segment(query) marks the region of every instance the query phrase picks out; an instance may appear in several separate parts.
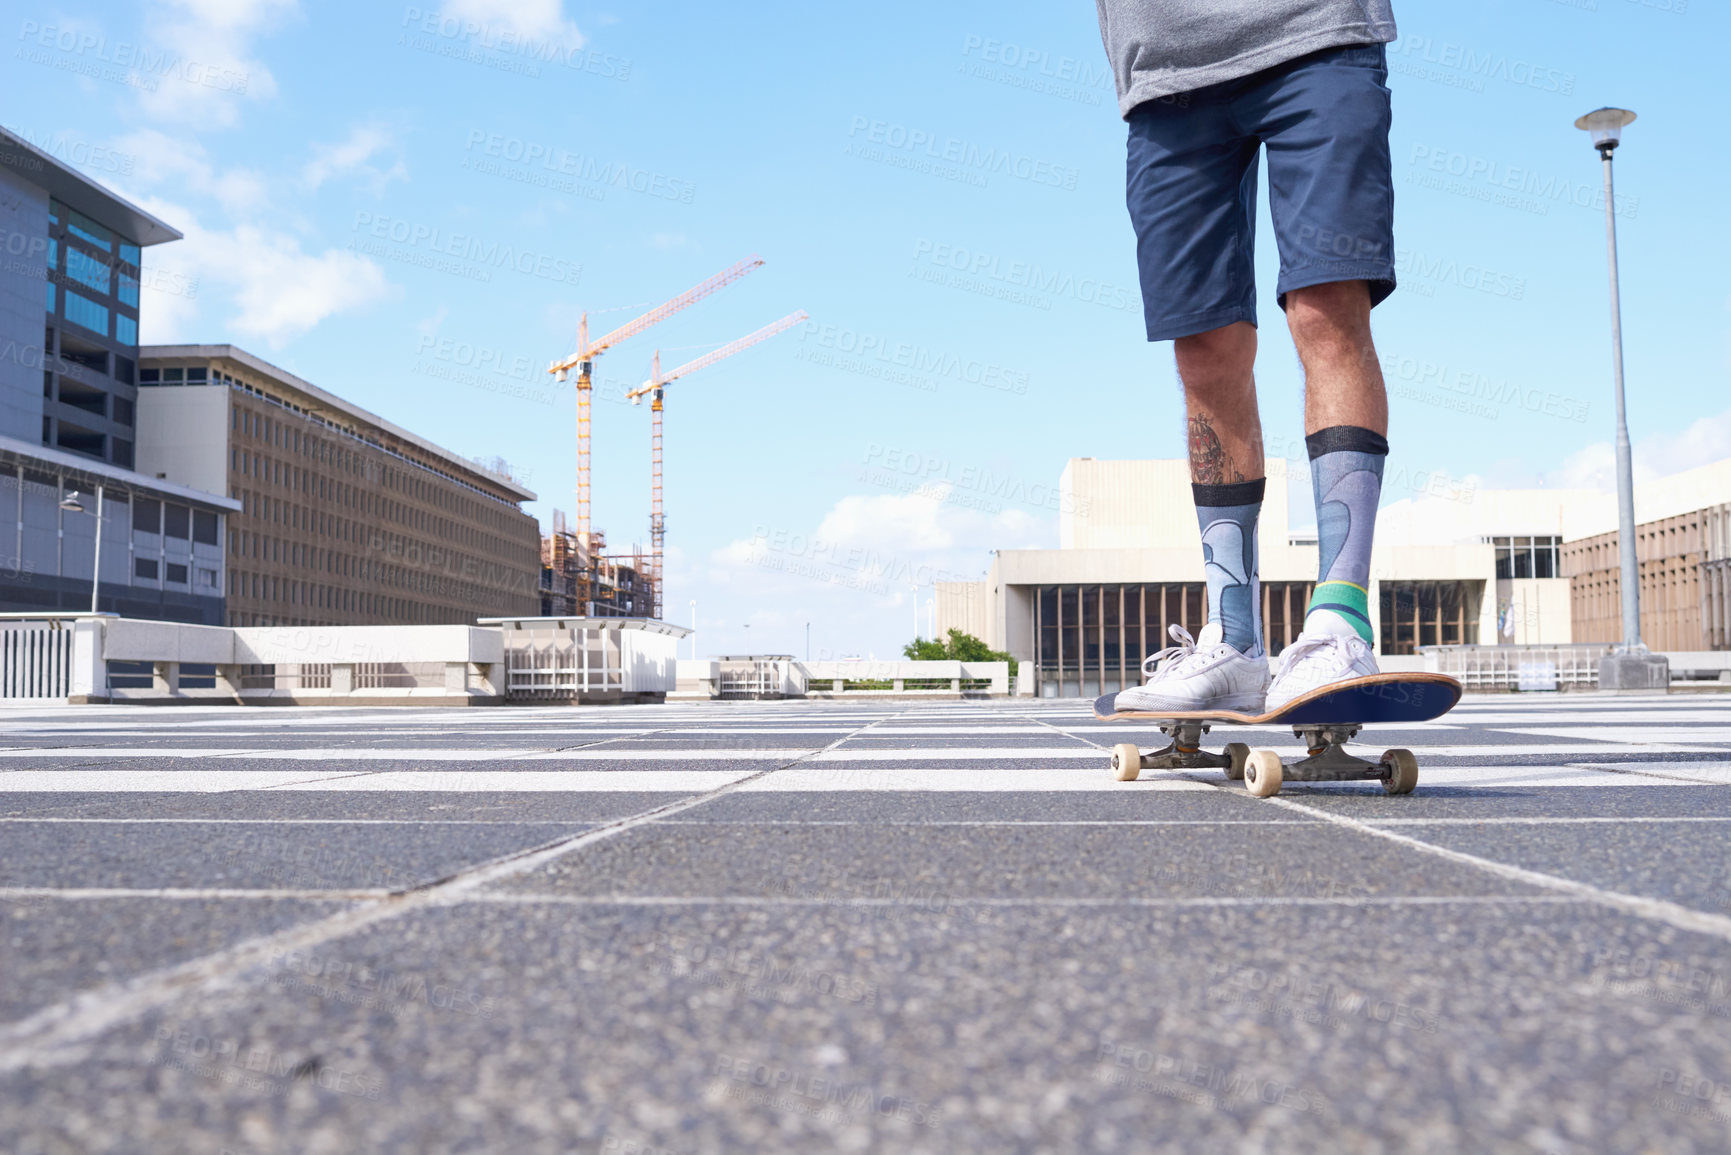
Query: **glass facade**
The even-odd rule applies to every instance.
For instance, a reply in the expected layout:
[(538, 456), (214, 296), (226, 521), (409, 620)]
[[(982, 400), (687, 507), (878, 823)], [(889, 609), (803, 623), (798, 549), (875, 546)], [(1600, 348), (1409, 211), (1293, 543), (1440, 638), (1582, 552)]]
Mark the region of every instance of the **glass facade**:
[(109, 293), (112, 276), (111, 270), (106, 262), (98, 259), (75, 247), (69, 247), (66, 253), (66, 274), (85, 287), (105, 295)]
[(113, 251), (114, 235), (111, 231), (77, 212), (69, 209), (65, 211), (68, 232), (106, 253)]
[(101, 305), (80, 293), (68, 289), (65, 293), (64, 319), (104, 337), (108, 335), (108, 310)]
[(1473, 588), (1461, 581), (1382, 581), (1379, 590), (1380, 653), (1387, 655), (1413, 655), (1423, 646), (1461, 645), (1475, 635), (1478, 615)]
[[(1171, 644), (1167, 627), (1178, 624), (1195, 636), (1207, 620), (1206, 589), (1202, 583), (1141, 583), (1133, 584), (1044, 586), (1033, 588), (1034, 664), (1039, 671), (1040, 697), (1088, 697), (1142, 684), (1142, 658)], [(1271, 656), (1278, 655), (1298, 634), (1314, 583), (1265, 582), (1261, 585), (1265, 647)]]
[(131, 468), (140, 291), (140, 247), (104, 225), (50, 199), (48, 243), (45, 248), (46, 309), (43, 443)]

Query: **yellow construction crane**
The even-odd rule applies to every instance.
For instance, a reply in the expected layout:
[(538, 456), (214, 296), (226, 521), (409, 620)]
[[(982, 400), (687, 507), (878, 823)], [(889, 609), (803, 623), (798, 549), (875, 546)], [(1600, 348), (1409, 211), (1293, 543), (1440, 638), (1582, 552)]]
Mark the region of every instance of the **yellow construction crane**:
[(662, 561), (665, 532), (663, 505), (663, 427), (664, 387), (675, 380), (704, 368), (764, 341), (808, 319), (808, 313), (799, 311), (699, 357), (665, 374), (660, 371), (659, 349), (654, 354), (650, 379), (637, 389), (625, 394), (636, 406), (646, 394), (651, 396), (652, 422), (652, 506), (650, 530), (651, 552), (649, 577), (652, 593), (653, 616), (660, 619), (662, 608)]
[[(753, 255), (594, 341), (589, 341), (586, 311), (580, 319), (576, 352), (563, 360), (553, 362), (548, 369), (560, 383), (566, 381), (569, 369), (577, 368), (577, 438), (576, 539), (581, 550), (592, 557), (593, 553), (590, 537), (590, 461), (592, 369), (594, 359), (609, 348), (672, 316), (721, 288), (743, 277), (762, 265), (764, 260)], [(580, 613), (587, 613), (589, 579), (586, 571), (579, 583)]]

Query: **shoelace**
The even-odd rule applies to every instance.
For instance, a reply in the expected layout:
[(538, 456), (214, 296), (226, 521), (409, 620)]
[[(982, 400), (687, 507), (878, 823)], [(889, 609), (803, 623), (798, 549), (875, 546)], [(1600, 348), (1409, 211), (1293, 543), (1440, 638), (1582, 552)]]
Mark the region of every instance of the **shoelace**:
[(1306, 656), (1314, 652), (1335, 647), (1344, 648), (1349, 663), (1368, 653), (1369, 648), (1360, 637), (1328, 634), (1302, 636), (1285, 649), (1279, 657), (1281, 674), (1286, 673)]
[[(1180, 625), (1172, 624), (1169, 628), (1169, 636), (1180, 644), (1159, 651), (1146, 657), (1142, 664), (1142, 672), (1146, 680), (1152, 682), (1174, 671), (1187, 659), (1197, 653), (1195, 642), (1191, 634)], [(1173, 659), (1162, 669), (1160, 664), (1168, 659)]]

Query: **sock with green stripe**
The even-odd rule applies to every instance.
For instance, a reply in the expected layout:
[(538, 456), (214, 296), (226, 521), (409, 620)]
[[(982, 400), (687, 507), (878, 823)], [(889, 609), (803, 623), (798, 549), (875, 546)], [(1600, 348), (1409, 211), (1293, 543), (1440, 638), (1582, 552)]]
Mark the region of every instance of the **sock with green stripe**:
[(1384, 464), (1389, 447), (1385, 438), (1369, 429), (1336, 425), (1306, 436), (1317, 512), (1320, 575), (1306, 612), (1305, 629), (1312, 632), (1343, 633), (1349, 628), (1369, 644), (1374, 638), (1368, 603), (1371, 548)]

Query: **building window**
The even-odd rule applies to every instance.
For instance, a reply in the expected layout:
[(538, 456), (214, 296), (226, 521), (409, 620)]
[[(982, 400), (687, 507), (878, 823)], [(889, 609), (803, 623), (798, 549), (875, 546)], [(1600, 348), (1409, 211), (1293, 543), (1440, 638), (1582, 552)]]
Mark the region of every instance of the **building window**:
[(110, 292), (111, 270), (106, 262), (84, 252), (78, 248), (69, 246), (66, 251), (66, 275), (72, 279), (96, 292), (106, 295)]
[(1410, 655), (1418, 652), (1418, 646), (1462, 645), (1471, 634), (1477, 615), (1467, 583), (1455, 581), (1385, 581), (1380, 582), (1379, 631), (1382, 655)]
[(190, 508), (181, 505), (169, 503), (164, 505), (165, 513), (164, 535), (180, 540), (187, 540), (190, 532)]
[(218, 544), (218, 519), (215, 513), (203, 510), (196, 510), (193, 514), (193, 541), (214, 546)]
[(56, 445), (60, 448), (105, 460), (105, 437), (101, 433), (60, 422), (57, 429)]
[(135, 420), (135, 407), (133, 402), (124, 398), (115, 397), (113, 404), (113, 418), (117, 423), (132, 427)]
[(168, 562), (166, 566), (166, 581), (173, 584), (187, 584), (188, 576), (188, 569), (187, 565)]
[(119, 244), (119, 253), (121, 260), (137, 268), (140, 264), (140, 246), (123, 241)]
[(1496, 552), (1496, 579), (1556, 578), (1561, 575), (1559, 560), (1561, 541), (1560, 536), (1542, 536), (1526, 537), (1506, 536), (1487, 539)]
[(133, 443), (129, 440), (116, 437), (111, 439), (112, 453), (112, 463), (123, 468), (130, 469), (134, 467), (134, 450)]
[(134, 346), (138, 345), (137, 328), (137, 320), (116, 312), (115, 319), (115, 340), (123, 345)]
[(46, 309), (49, 314), (53, 314), (56, 308), (56, 288), (52, 283), (48, 283), (46, 287)]
[(198, 585), (202, 588), (214, 590), (218, 588), (218, 575), (216, 570), (199, 567), (197, 571)]
[(134, 560), (135, 577), (153, 581), (157, 579), (158, 573), (158, 565), (157, 560), (139, 557)]
[(103, 418), (108, 415), (108, 406), (109, 394), (99, 389), (89, 388), (69, 378), (61, 382), (59, 397), (60, 402), (73, 407)]
[(139, 380), (141, 384), (155, 384), (159, 383), (161, 379), (159, 370), (155, 368), (144, 368), (139, 371)]
[(65, 293), (64, 315), (66, 319), (93, 332), (106, 336), (108, 332), (108, 309), (68, 289)]
[(140, 532), (154, 534), (160, 533), (161, 503), (153, 499), (141, 498), (134, 504), (132, 526), (135, 533)]
[(139, 303), (139, 282), (136, 277), (123, 271), (118, 276), (117, 296), (121, 302), (136, 309)]
[(77, 212), (68, 210), (66, 214), (68, 231), (78, 237), (105, 252), (112, 252), (114, 236), (109, 230)]

